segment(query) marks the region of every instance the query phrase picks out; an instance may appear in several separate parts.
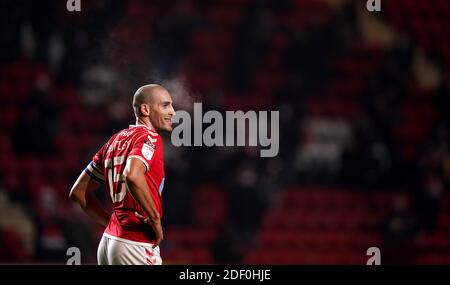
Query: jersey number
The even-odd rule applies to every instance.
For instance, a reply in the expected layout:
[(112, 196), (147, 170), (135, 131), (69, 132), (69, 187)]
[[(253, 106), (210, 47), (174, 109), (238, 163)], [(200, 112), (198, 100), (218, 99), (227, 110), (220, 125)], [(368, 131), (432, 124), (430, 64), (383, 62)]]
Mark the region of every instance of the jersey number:
[[(118, 173), (118, 168), (121, 167), (124, 161), (124, 156), (119, 156), (112, 159), (105, 159), (105, 167), (107, 170), (107, 176), (111, 198), (113, 203), (120, 202), (124, 199), (127, 191), (125, 182), (125, 178), (123, 174)], [(114, 183), (117, 183), (117, 188), (119, 191), (118, 193), (114, 193)]]

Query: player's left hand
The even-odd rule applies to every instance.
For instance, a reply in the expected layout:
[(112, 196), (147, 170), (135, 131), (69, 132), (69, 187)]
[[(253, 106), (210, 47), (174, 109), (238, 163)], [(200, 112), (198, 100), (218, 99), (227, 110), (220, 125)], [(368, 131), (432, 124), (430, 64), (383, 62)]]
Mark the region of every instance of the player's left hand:
[(136, 212), (135, 211), (135, 216), (137, 217), (143, 222), (148, 225), (150, 225), (153, 229), (155, 233), (156, 237), (155, 238), (155, 242), (153, 246), (153, 248), (155, 248), (162, 242), (163, 238), (163, 233), (161, 223), (159, 219), (157, 220), (159, 221), (154, 222), (148, 217), (146, 217)]

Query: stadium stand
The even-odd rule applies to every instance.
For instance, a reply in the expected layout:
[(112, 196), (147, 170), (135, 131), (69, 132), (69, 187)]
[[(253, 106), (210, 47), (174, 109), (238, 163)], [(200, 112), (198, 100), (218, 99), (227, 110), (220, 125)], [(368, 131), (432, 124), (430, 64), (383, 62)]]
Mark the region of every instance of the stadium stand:
[[(82, 248), (84, 263), (95, 263), (95, 249), (102, 231), (73, 206), (68, 198), (71, 183), (107, 136), (133, 122), (133, 116), (129, 106), (130, 94), (142, 81), (152, 81), (173, 87), (170, 82), (179, 82), (192, 98), (203, 102), (207, 107), (222, 110), (280, 110), (280, 155), (272, 159), (259, 159), (250, 149), (174, 148), (166, 139), (167, 175), (164, 197), (166, 238), (162, 245), (162, 259), (169, 264), (366, 264), (366, 249), (375, 245), (382, 250), (382, 264), (450, 264), (450, 157), (449, 146), (450, 42), (447, 35), (450, 28), (450, 3), (445, 0), (383, 0), (383, 13), (368, 14), (362, 1), (316, 0), (255, 1), (241, 0), (198, 1), (190, 0), (166, 1), (122, 0), (85, 1), (80, 15), (69, 14), (59, 1), (45, 0), (38, 4), (8, 1), (1, 12), (3, 21), (0, 62), (0, 258), (1, 263), (65, 263), (65, 248), (73, 244)], [(108, 195), (100, 195), (106, 205)]]

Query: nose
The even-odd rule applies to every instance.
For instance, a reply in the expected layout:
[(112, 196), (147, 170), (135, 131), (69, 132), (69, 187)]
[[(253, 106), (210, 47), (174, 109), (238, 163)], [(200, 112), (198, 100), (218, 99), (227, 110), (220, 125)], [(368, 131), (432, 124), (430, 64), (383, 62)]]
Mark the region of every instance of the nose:
[(169, 111), (169, 115), (174, 116), (175, 116), (176, 113), (173, 107), (172, 105)]

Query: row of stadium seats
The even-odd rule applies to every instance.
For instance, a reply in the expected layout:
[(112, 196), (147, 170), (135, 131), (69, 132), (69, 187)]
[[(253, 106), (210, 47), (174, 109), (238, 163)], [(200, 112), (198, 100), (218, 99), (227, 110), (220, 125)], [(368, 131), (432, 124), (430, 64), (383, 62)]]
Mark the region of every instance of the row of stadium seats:
[(368, 261), (364, 251), (356, 253), (352, 251), (324, 251), (320, 252), (307, 250), (302, 250), (286, 249), (282, 250), (276, 249), (266, 248), (261, 250), (252, 250), (245, 256), (244, 263), (249, 264), (272, 265), (270, 264), (288, 265), (292, 264), (301, 265), (312, 265), (316, 264), (327, 265), (361, 265)]
[[(388, 245), (382, 233), (384, 232), (382, 225), (387, 221), (388, 216), (392, 213), (390, 209), (399, 193), (395, 191), (388, 191), (368, 193), (355, 192), (344, 189), (315, 189), (310, 188), (284, 191), (279, 205), (268, 214), (257, 237), (257, 241), (254, 248), (247, 252), (244, 258), (248, 263), (257, 264), (363, 264), (367, 261), (366, 250), (373, 246), (381, 248), (383, 252)], [(450, 196), (447, 194), (441, 204), (441, 215), (440, 224), (436, 232), (421, 234), (411, 240), (410, 248), (413, 264), (440, 264), (448, 262), (450, 243), (450, 237), (448, 229), (450, 225), (450, 217), (447, 206)], [(342, 215), (335, 211), (339, 208), (346, 214)], [(366, 214), (366, 218), (359, 216), (362, 214)], [(295, 220), (300, 217), (303, 221)]]

